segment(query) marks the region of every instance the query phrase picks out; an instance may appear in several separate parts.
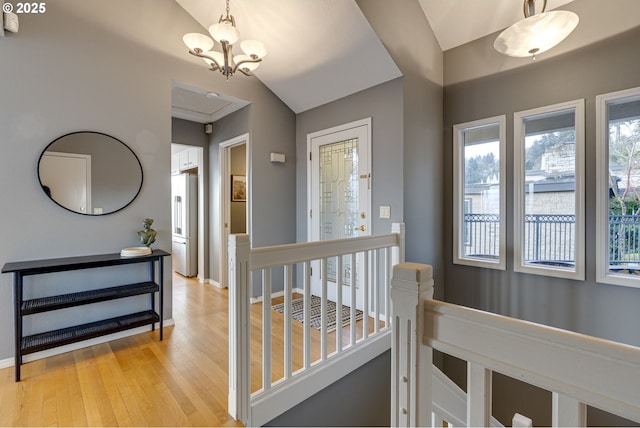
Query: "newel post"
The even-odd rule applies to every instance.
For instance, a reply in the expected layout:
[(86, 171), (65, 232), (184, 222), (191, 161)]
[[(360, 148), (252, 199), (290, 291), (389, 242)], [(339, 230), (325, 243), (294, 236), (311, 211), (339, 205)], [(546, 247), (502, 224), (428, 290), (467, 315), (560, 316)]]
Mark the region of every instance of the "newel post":
[(229, 356), (229, 380), (228, 413), (237, 420), (248, 426), (250, 414), (250, 306), (249, 294), (250, 290), (250, 272), (249, 268), (250, 254), (249, 236), (245, 234), (229, 235), (228, 251), (229, 259)]
[(432, 410), (432, 349), (422, 344), (423, 327), (423, 299), (433, 299), (433, 282), (431, 266), (415, 263), (401, 263), (393, 267), (391, 286), (392, 337), (391, 422), (391, 427), (422, 426), (430, 426)]

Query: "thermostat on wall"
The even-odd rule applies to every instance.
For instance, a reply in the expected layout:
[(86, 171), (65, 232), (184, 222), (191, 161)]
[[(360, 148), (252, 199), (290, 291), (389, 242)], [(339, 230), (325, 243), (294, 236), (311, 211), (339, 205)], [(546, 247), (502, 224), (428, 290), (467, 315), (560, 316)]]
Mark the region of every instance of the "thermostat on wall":
[(276, 153), (272, 152), (270, 155), (270, 158), (271, 162), (276, 163), (285, 163), (285, 155), (281, 153)]
[(12, 12), (3, 12), (3, 19), (4, 29), (5, 29), (10, 32), (17, 33), (19, 28), (19, 22), (18, 15)]

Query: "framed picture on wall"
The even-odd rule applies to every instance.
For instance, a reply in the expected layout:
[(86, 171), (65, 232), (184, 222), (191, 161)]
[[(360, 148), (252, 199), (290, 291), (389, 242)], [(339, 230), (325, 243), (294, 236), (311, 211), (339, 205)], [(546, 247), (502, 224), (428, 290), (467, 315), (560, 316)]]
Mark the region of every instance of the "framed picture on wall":
[(231, 200), (235, 202), (242, 202), (246, 201), (246, 176), (242, 175), (232, 175), (231, 178), (232, 187), (231, 192)]

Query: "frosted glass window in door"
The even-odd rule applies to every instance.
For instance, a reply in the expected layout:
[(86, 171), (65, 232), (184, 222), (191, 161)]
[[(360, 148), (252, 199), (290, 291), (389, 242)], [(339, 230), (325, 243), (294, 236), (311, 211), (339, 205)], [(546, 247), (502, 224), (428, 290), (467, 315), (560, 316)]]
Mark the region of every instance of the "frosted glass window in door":
[[(320, 146), (319, 150), (320, 222), (320, 240), (343, 238), (355, 236), (355, 230), (359, 223), (359, 215), (360, 211), (359, 202), (358, 139), (350, 139)], [(349, 285), (352, 269), (349, 258), (343, 257), (343, 264), (342, 281), (344, 285)], [(327, 276), (328, 281), (336, 281), (336, 258), (328, 259)]]

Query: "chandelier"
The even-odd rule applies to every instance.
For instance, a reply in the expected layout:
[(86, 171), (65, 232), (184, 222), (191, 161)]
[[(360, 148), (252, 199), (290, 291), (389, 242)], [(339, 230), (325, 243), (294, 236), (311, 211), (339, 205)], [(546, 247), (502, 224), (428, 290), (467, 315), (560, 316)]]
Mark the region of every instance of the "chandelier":
[(535, 15), (535, 0), (524, 0), (524, 19), (517, 22), (503, 31), (496, 39), (493, 47), (499, 52), (506, 55), (516, 57), (524, 57), (531, 56), (534, 61), (535, 56), (554, 47), (567, 37), (576, 27), (579, 21), (577, 14), (569, 11), (555, 11), (545, 12), (547, 0), (545, 0), (541, 13)]
[[(235, 19), (230, 13), (229, 0), (226, 0), (226, 16), (221, 15), (217, 24), (211, 25), (208, 30), (212, 38), (200, 33), (188, 33), (183, 36), (183, 40), (192, 55), (202, 58), (212, 71), (220, 71), (227, 79), (238, 71), (248, 76), (258, 67), (266, 53), (263, 43), (256, 40), (245, 40), (239, 44), (244, 54), (233, 56), (233, 45), (239, 40), (240, 36), (235, 24)], [(216, 42), (220, 43), (222, 51), (211, 50)]]

